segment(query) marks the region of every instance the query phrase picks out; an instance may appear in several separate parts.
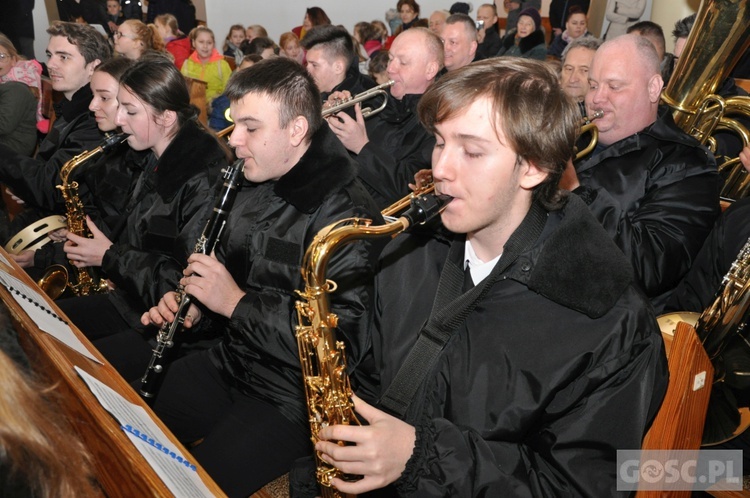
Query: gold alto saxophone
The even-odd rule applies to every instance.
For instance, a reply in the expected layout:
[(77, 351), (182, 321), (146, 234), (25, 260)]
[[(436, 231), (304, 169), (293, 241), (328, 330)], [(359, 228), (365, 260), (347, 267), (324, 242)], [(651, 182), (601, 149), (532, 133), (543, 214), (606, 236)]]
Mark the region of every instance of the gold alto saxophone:
[[(82, 153), (67, 161), (60, 170), (61, 184), (56, 187), (61, 191), (66, 207), (68, 231), (82, 237), (91, 238), (91, 233), (86, 223), (86, 216), (78, 192), (78, 182), (70, 179), (71, 173), (78, 167), (124, 141), (128, 135), (123, 133), (111, 135), (105, 138), (101, 144), (94, 149)], [(49, 267), (38, 283), (41, 289), (53, 299), (57, 299), (68, 287), (75, 296), (84, 296), (94, 293), (100, 293), (109, 291), (107, 281), (94, 275), (90, 267), (76, 268), (76, 279), (71, 280), (67, 270), (63, 265), (56, 264)]]
[[(328, 295), (336, 290), (336, 283), (326, 278), (326, 267), (331, 256), (339, 247), (359, 239), (382, 237), (395, 235), (416, 224), (422, 224), (437, 215), (452, 197), (444, 195), (411, 195), (411, 206), (400, 217), (384, 225), (372, 227), (371, 220), (354, 218), (339, 221), (320, 230), (307, 250), (303, 260), (302, 272), (305, 283), (305, 291), (297, 291), (303, 299), (296, 303), (299, 325), (295, 326), (298, 344), (313, 444), (317, 442), (320, 429), (330, 425), (359, 425), (351, 400), (352, 392), (346, 369), (345, 348), (343, 342), (335, 340), (338, 317), (330, 311)], [(345, 496), (332, 487), (331, 480), (336, 477), (346, 480), (354, 479), (322, 460), (316, 451), (317, 477), (324, 498), (337, 498)], [(392, 209), (387, 208), (383, 213), (391, 215)]]

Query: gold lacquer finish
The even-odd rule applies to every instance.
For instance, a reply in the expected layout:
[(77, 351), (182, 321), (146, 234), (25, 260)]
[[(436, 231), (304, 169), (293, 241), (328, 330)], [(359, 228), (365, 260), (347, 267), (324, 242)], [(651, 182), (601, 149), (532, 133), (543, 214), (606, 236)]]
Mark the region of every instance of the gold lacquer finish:
[(592, 152), (598, 143), (599, 132), (597, 126), (593, 121), (603, 116), (603, 111), (597, 109), (590, 117), (588, 116), (583, 118), (581, 124), (581, 128), (579, 133), (579, 137), (589, 133), (590, 139), (588, 145), (580, 151), (576, 151), (574, 161), (576, 161), (586, 156)]
[[(747, 147), (750, 143), (750, 133), (733, 117), (750, 115), (750, 97), (732, 97), (725, 99), (715, 93), (750, 45), (750, 8), (748, 0), (703, 0), (685, 47), (667, 87), (662, 94), (662, 100), (673, 109), (673, 116), (678, 126), (714, 151), (717, 146), (712, 136), (716, 131), (724, 130), (737, 133)], [(750, 190), (750, 180), (738, 159), (734, 158), (720, 164), (719, 169), (725, 179), (725, 186), (721, 196), (730, 199), (736, 199), (746, 196)]]
[[(305, 281), (305, 290), (298, 292), (302, 299), (296, 303), (298, 322), (296, 333), (303, 376), (311, 431), (311, 438), (314, 444), (319, 440), (318, 434), (322, 428), (331, 425), (359, 425), (351, 399), (352, 391), (346, 369), (345, 348), (343, 342), (336, 340), (335, 333), (338, 317), (330, 311), (328, 294), (336, 291), (336, 283), (326, 278), (326, 268), (331, 255), (343, 245), (360, 239), (382, 237), (395, 235), (418, 223), (423, 223), (438, 213), (451, 197), (430, 195), (408, 196), (411, 208), (394, 221), (380, 226), (372, 226), (371, 220), (355, 218), (347, 219), (332, 224), (320, 230), (307, 250), (303, 260), (302, 274)], [(346, 480), (356, 479), (356, 476), (349, 476), (322, 460), (316, 452), (317, 479), (321, 486), (322, 495), (327, 498), (346, 496), (332, 487), (331, 480), (336, 477)], [(383, 213), (395, 211), (388, 207)]]
[[(64, 198), (67, 216), (67, 225), (68, 231), (82, 237), (91, 238), (91, 233), (86, 223), (86, 215), (83, 209), (83, 205), (78, 194), (78, 181), (70, 181), (70, 175), (76, 168), (116, 145), (121, 143), (127, 138), (128, 134), (119, 134), (107, 137), (97, 148), (82, 153), (67, 161), (60, 170), (61, 184), (57, 186)], [(61, 265), (53, 265), (48, 268), (38, 284), (46, 294), (54, 299), (58, 297), (68, 288), (72, 291), (75, 296), (84, 296), (97, 293), (109, 292), (107, 281), (93, 274), (90, 267), (77, 268), (75, 272), (75, 278), (71, 279), (65, 267)]]

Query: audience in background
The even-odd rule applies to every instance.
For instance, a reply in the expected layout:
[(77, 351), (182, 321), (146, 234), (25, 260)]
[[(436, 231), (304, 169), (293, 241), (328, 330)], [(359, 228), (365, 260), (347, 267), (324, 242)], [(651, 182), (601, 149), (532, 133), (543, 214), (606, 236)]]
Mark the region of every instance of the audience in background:
[(245, 39), (246, 34), (244, 25), (236, 24), (231, 26), (224, 42), (223, 51), (223, 55), (226, 56), (234, 57), (236, 66), (240, 64), (242, 59), (243, 53), (239, 46)]
[(282, 34), (279, 41), (280, 52), (279, 55), (283, 57), (288, 57), (302, 64), (304, 61), (305, 55), (300, 44), (299, 39), (296, 34), (290, 31)]
[(107, 24), (105, 28), (111, 36), (113, 35), (119, 25), (121, 25), (126, 19), (125, 15), (123, 14), (121, 5), (119, 0), (107, 0), (106, 4), (107, 10)]
[(477, 10), (477, 22), (482, 24), (477, 33), (477, 39), (478, 43), (477, 52), (477, 59), (484, 59), (494, 57), (501, 48), (502, 38), (501, 40), (497, 25), (498, 20), (497, 11), (494, 3), (486, 3), (481, 5)]
[(587, 16), (590, 5), (590, 0), (551, 0), (549, 7), (548, 14), (553, 36), (561, 35), (565, 27), (565, 21), (572, 7), (578, 7)]
[(177, 20), (172, 14), (161, 14), (155, 18), (154, 24), (164, 43), (166, 51), (170, 53), (174, 58), (175, 66), (180, 70), (184, 63), (192, 52), (192, 44), (189, 37), (180, 31)]
[(372, 58), (368, 67), (368, 73), (372, 79), (376, 82), (377, 85), (381, 85), (389, 81), (390, 79), (387, 73), (387, 67), (389, 63), (389, 52), (385, 50), (379, 50)]
[(194, 51), (183, 65), (181, 71), (183, 75), (207, 82), (206, 97), (209, 103), (215, 98), (222, 94), (232, 72), (230, 67), (223, 57), (215, 48), (215, 39), (213, 31), (204, 26), (199, 26), (190, 31), (190, 37)]
[(428, 25), (429, 29), (439, 36), (441, 35), (446, 20), (450, 14), (447, 10), (436, 10), (430, 15)]
[(42, 115), (42, 106), (41, 97), (43, 93), (41, 82), (42, 67), (37, 60), (25, 60), (19, 54), (10, 39), (0, 33), (0, 83), (14, 81), (23, 83), (29, 87), (34, 88), (39, 97), (36, 108), (36, 126), (38, 131), (45, 134), (49, 131), (49, 120)]
[(592, 37), (584, 37), (573, 41), (566, 46), (562, 53), (561, 70), (561, 84), (565, 93), (577, 102), (581, 112), (581, 116), (585, 117), (587, 114), (585, 103), (585, 98), (589, 90), (589, 72), (594, 55), (596, 51), (601, 43), (599, 39)]
[(441, 35), (444, 48), (444, 66), (446, 72), (454, 70), (469, 64), (475, 59), (478, 45), (477, 40), (477, 30), (474, 21), (466, 14), (459, 13), (450, 15), (447, 19)]
[(414, 26), (419, 21), (420, 7), (418, 3), (414, 0), (399, 0), (397, 4), (397, 8), (401, 21), (401, 25), (395, 30), (393, 32), (396, 36), (406, 30)]
[(257, 24), (253, 25), (249, 25), (246, 30), (246, 39), (249, 43), (252, 40), (257, 37), (268, 37), (267, 29), (260, 25)]
[(277, 55), (277, 46), (270, 38), (263, 36), (259, 37), (255, 37), (252, 41), (245, 40), (239, 45), (244, 56), (253, 54), (261, 56), (264, 59), (270, 58)]
[(164, 52), (165, 50), (165, 44), (155, 25), (147, 25), (140, 21), (129, 19), (122, 23), (113, 34), (114, 40), (114, 51), (118, 54), (133, 60), (137, 60), (145, 53), (150, 50)]
[(301, 26), (295, 27), (292, 31), (297, 34), (300, 40), (303, 40), (307, 32), (315, 26), (331, 25), (331, 20), (322, 8), (318, 7), (311, 7), (306, 9), (306, 12)]
[(547, 51), (545, 40), (545, 36), (541, 28), (541, 17), (537, 9), (532, 8), (528, 8), (520, 12), (517, 23), (516, 29), (509, 30), (503, 40), (502, 46), (497, 56), (515, 56), (526, 58), (541, 60), (545, 60)]
[(565, 23), (565, 31), (555, 36), (551, 43), (547, 52), (548, 56), (555, 59), (560, 59), (565, 48), (568, 44), (583, 37), (591, 36), (587, 28), (587, 15), (578, 6), (570, 7)]

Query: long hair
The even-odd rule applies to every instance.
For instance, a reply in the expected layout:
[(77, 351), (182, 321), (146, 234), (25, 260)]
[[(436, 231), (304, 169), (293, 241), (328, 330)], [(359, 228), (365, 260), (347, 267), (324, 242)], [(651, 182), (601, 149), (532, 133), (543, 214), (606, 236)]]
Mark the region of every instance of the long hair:
[(190, 96), (185, 78), (176, 68), (172, 62), (165, 58), (155, 56), (139, 60), (123, 73), (120, 83), (159, 114), (169, 110), (174, 111), (177, 115), (178, 129), (190, 120), (194, 120), (198, 114), (198, 109), (190, 103)]
[[(27, 489), (31, 496), (50, 498), (86, 497), (99, 495), (92, 483), (91, 458), (80, 440), (56, 407), (59, 395), (53, 387), (44, 386), (24, 372), (19, 367), (4, 351), (0, 349), (0, 410), (0, 467), (8, 470), (5, 482), (13, 489)], [(8, 328), (7, 318), (3, 312), (0, 316), (0, 329), (4, 334)]]

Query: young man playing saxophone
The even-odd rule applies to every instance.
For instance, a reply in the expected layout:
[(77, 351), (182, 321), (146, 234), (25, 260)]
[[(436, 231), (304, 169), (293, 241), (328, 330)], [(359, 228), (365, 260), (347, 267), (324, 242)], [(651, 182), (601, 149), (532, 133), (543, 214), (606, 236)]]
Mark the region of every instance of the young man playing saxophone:
[[(332, 481), (341, 492), (358, 494), (388, 486), (402, 496), (610, 496), (616, 494), (616, 449), (639, 449), (644, 432), (660, 405), (667, 383), (666, 359), (653, 312), (633, 281), (631, 266), (580, 200), (556, 188), (573, 148), (581, 113), (563, 92), (555, 74), (540, 61), (490, 59), (447, 73), (423, 95), (418, 110), (423, 125), (437, 136), (431, 166), (437, 192), (454, 197), (440, 216), (446, 231), (430, 235), (415, 233), (398, 237), (384, 250), (376, 283), (376, 311), (373, 347), (383, 389), (375, 406), (354, 397), (355, 408), (368, 425), (338, 425), (322, 428), (316, 448), (326, 461), (347, 474), (364, 476), (357, 482)], [(431, 359), (425, 362), (414, 358), (417, 350)]]
[[(200, 254), (191, 255), (181, 285), (202, 307), (191, 306), (185, 326), (209, 327), (224, 334), (219, 345), (181, 359), (170, 366), (154, 403), (154, 410), (182, 442), (203, 441), (192, 450), (195, 457), (229, 496), (247, 496), (278, 476), (288, 472), (294, 459), (312, 452), (300, 362), (294, 331), (296, 323), (295, 302), (300, 298), (296, 291), (305, 287), (301, 272), (303, 255), (318, 231), (332, 222), (352, 217), (380, 220), (378, 209), (356, 176), (356, 165), (323, 121), (320, 94), (309, 74), (295, 61), (285, 58), (266, 59), (232, 76), (226, 90), (235, 127), (230, 139), (238, 158), (245, 158), (244, 179), (216, 249), (216, 257)], [(331, 296), (332, 311), (339, 316), (338, 337), (346, 343), (349, 372), (357, 367), (369, 344), (368, 328), (373, 297), (372, 282), (379, 244), (365, 241), (347, 246), (330, 258), (329, 274), (339, 287)], [(159, 326), (173, 320), (177, 305), (172, 292), (142, 317), (143, 323)]]

